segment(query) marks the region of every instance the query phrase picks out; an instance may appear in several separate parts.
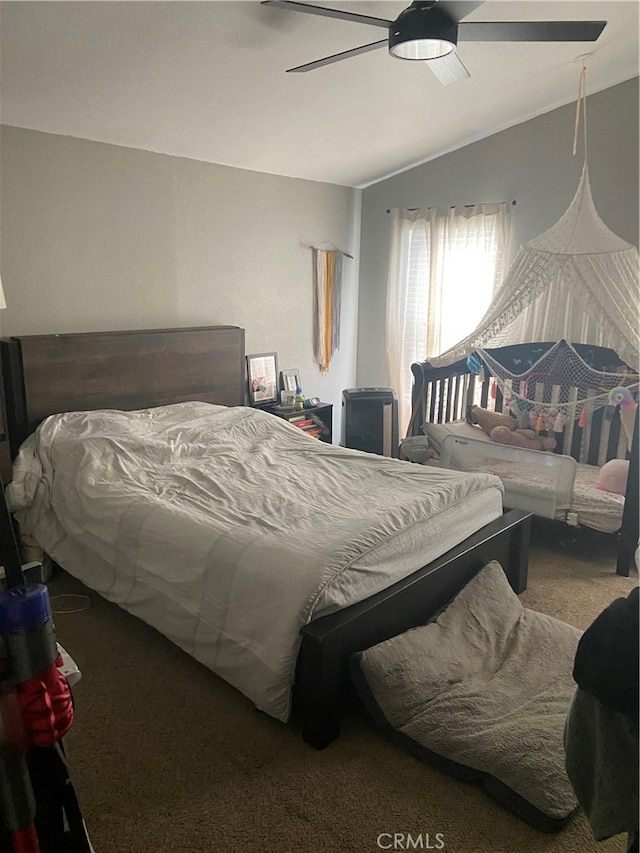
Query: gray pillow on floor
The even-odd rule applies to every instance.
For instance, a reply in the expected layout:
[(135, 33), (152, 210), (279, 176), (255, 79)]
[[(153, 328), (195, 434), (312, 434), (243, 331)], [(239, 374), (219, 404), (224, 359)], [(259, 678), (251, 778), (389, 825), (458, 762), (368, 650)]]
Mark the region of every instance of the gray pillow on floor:
[(396, 741), (419, 757), (438, 765), (462, 778), (479, 782), (506, 807), (546, 832), (562, 826), (578, 805), (564, 767), (563, 731), (566, 716), (574, 691), (572, 668), (580, 631), (554, 618), (524, 608), (512, 590), (500, 565), (491, 561), (465, 587), (435, 620), (357, 654), (352, 663), (356, 686), (378, 723), (398, 734)]

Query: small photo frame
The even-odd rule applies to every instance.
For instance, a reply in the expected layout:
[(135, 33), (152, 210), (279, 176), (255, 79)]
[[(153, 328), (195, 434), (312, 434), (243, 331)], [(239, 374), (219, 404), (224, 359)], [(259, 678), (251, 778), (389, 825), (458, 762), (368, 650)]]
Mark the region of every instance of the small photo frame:
[(280, 394), (280, 405), (284, 408), (294, 408), (295, 402), (296, 392), (292, 390), (282, 390)]
[(278, 375), (277, 364), (277, 353), (266, 353), (246, 355), (249, 399), (251, 404), (259, 406), (278, 402), (278, 396), (277, 379)]
[(289, 369), (287, 370), (282, 370), (280, 374), (280, 386), (283, 391), (293, 391), (295, 395), (296, 388), (301, 387), (300, 377), (298, 369)]

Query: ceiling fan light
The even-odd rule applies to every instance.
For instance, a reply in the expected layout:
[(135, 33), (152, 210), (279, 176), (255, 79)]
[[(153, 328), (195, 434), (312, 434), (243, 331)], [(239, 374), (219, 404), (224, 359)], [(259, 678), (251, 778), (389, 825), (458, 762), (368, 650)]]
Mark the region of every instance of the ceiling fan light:
[(455, 49), (455, 45), (449, 42), (438, 39), (417, 39), (400, 43), (393, 46), (390, 50), (391, 55), (397, 58), (412, 60), (428, 60), (442, 57), (447, 55)]
[(441, 9), (427, 0), (416, 0), (410, 7), (402, 12), (389, 28), (389, 53), (396, 58), (411, 60), (426, 60), (439, 58), (447, 55), (455, 49), (457, 42), (457, 24)]

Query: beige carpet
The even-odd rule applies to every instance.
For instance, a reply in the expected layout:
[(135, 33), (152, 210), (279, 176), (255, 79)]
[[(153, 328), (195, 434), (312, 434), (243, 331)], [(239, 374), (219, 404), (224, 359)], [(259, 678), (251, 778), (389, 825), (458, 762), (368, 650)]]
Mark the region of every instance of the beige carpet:
[[(597, 845), (582, 814), (557, 835), (540, 834), (503, 810), (477, 788), (453, 780), (407, 756), (381, 738), (363, 714), (348, 718), (341, 738), (321, 753), (303, 744), (296, 726), (284, 726), (254, 710), (249, 701), (141, 622), (89, 592), (92, 607), (83, 612), (56, 616), (57, 637), (74, 657), (84, 674), (76, 689), (76, 720), (66, 740), (74, 780), (96, 853), (188, 853), (325, 853), (374, 853), (382, 848), (376, 841), (381, 833), (421, 835), (423, 849), (443, 849), (449, 853), (580, 853), (624, 851), (622, 837)], [(629, 580), (616, 576), (613, 541), (604, 536), (586, 535), (565, 549), (560, 546), (558, 528), (537, 523), (534, 533), (529, 585), (522, 602), (584, 629), (613, 598), (626, 594), (638, 580), (635, 571)], [(52, 580), (51, 594), (89, 591), (63, 573)], [(54, 599), (54, 608), (71, 607), (78, 601)], [(390, 844), (390, 836), (383, 836), (380, 844)]]

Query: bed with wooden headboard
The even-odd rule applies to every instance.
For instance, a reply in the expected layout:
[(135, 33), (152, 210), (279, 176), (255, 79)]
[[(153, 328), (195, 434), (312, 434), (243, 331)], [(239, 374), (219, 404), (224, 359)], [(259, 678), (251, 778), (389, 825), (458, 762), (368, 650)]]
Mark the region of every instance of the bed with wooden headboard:
[[(232, 407), (245, 405), (246, 374), (245, 369), (244, 330), (233, 326), (21, 336), (1, 340), (2, 368), (10, 445), (14, 458), (22, 442), (50, 415), (63, 412), (79, 412), (112, 409), (131, 411), (193, 400)], [(348, 688), (348, 659), (354, 653), (428, 620), (447, 603), (483, 565), (494, 558), (502, 564), (513, 588), (519, 593), (526, 587), (530, 515), (516, 509), (496, 519), (424, 567), (374, 595), (304, 624), (293, 691), (294, 711), (301, 717), (304, 740), (320, 749), (339, 735), (340, 720)], [(73, 574), (75, 568), (67, 564), (64, 568)]]
[(244, 359), (244, 329), (232, 326), (203, 327), (46, 335), (17, 336), (2, 341), (2, 356), (10, 447), (14, 456), (23, 440), (50, 414), (106, 408), (132, 410), (193, 400), (232, 406), (245, 404)]

